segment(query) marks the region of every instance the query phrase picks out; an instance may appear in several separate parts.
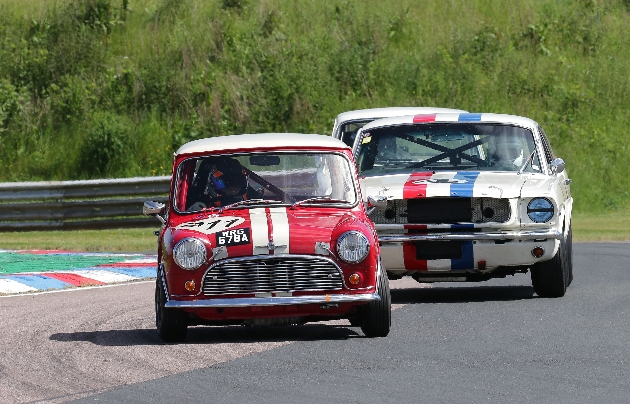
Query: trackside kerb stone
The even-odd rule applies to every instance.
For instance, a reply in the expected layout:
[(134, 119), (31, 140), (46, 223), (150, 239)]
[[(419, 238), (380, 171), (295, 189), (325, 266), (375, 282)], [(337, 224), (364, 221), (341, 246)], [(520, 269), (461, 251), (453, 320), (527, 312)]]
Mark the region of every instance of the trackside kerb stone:
[(67, 288), (72, 287), (96, 286), (111, 283), (118, 283), (156, 277), (157, 257), (153, 255), (98, 253), (76, 253), (64, 251), (30, 250), (28, 251), (0, 251), (0, 295), (34, 292)]

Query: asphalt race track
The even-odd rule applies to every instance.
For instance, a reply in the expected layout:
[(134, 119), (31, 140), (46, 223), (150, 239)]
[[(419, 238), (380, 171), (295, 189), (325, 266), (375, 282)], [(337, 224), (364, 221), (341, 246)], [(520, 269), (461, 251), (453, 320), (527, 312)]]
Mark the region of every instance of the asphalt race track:
[(630, 244), (574, 244), (574, 280), (565, 298), (540, 300), (532, 291), (528, 274), (476, 284), (438, 284), (428, 288), (409, 279), (392, 282), (393, 316), (392, 330), (388, 338), (368, 339), (346, 322), (277, 328), (213, 327), (191, 328), (186, 344), (164, 345), (157, 339), (153, 322), (153, 282), (148, 282), (0, 298), (0, 402), (87, 402), (165, 403), (180, 402), (229, 403), (257, 402), (290, 403), (342, 402), (347, 403), (496, 403), (629, 403), (630, 397)]

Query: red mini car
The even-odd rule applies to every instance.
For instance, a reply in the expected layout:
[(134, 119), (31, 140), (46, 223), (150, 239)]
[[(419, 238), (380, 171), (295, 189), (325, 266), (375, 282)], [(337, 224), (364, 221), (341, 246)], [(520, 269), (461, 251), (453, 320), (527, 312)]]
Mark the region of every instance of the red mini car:
[(387, 277), (379, 262), (379, 247), (374, 226), (368, 218), (361, 198), (351, 150), (340, 141), (327, 136), (299, 134), (251, 134), (202, 139), (185, 144), (175, 154), (169, 205), (145, 201), (143, 213), (156, 216), (163, 223), (158, 242), (158, 264), (155, 297), (156, 324), (160, 337), (167, 342), (184, 341), (189, 325), (297, 325), (312, 321), (347, 318), (369, 337), (387, 336), (391, 322), (391, 301)]

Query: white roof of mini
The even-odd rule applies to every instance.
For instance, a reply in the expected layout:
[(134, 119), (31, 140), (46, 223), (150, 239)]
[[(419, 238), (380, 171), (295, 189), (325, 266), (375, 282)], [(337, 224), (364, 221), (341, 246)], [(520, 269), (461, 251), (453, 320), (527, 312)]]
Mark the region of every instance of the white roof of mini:
[(327, 136), (316, 134), (282, 133), (262, 133), (260, 134), (250, 134), (232, 135), (201, 139), (189, 142), (183, 145), (177, 150), (176, 155), (182, 154), (210, 152), (225, 150), (244, 149), (249, 149), (253, 150), (265, 148), (285, 147), (312, 148), (349, 148), (343, 142), (337, 139)]
[[(385, 118), (373, 121), (365, 125), (361, 130), (365, 132), (373, 128), (390, 126), (414, 124), (431, 123), (497, 123), (510, 124), (530, 128), (535, 128), (538, 124), (529, 118), (513, 115), (489, 113), (438, 113), (436, 114), (422, 114)], [(429, 119), (415, 121), (414, 118), (424, 115)], [(434, 119), (429, 118), (431, 115), (435, 115)]]
[(336, 119), (337, 124), (347, 121), (366, 119), (376, 119), (399, 116), (422, 114), (457, 112), (467, 112), (463, 110), (446, 108), (432, 107), (391, 107), (387, 108), (376, 108), (348, 111), (339, 114)]

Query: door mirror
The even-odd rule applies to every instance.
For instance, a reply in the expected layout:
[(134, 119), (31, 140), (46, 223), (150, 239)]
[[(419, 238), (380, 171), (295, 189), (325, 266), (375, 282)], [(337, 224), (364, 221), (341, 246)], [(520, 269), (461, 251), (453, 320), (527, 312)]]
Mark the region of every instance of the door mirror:
[(555, 158), (551, 163), (551, 170), (556, 174), (558, 174), (564, 171), (565, 167), (565, 162), (560, 158)]
[(387, 206), (387, 197), (383, 195), (377, 195), (375, 196), (368, 196), (367, 201), (368, 199), (368, 207), (374, 207), (378, 209), (385, 209)]
[(386, 208), (387, 206), (387, 197), (383, 195), (377, 195), (375, 196), (368, 196), (367, 201), (367, 211), (368, 215), (372, 213), (373, 211), (377, 209), (382, 210)]
[(151, 201), (145, 201), (143, 207), (143, 214), (149, 216), (154, 216), (164, 224), (165, 222), (164, 218), (160, 215), (163, 215), (165, 211), (165, 204), (159, 202)]

